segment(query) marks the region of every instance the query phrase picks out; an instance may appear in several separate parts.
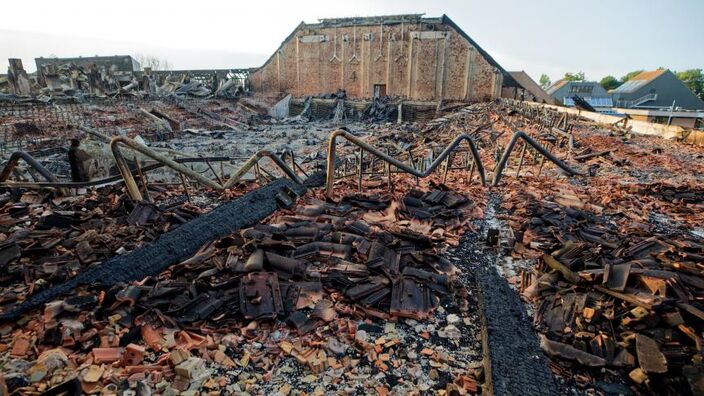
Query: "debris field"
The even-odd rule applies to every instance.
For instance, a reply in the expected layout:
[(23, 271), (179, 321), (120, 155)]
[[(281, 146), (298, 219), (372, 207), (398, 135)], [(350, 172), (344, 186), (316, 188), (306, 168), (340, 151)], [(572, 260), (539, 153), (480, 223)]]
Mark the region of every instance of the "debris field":
[[(477, 297), (483, 283), (474, 276), (478, 268), (499, 272), (523, 301), (519, 309), (528, 313), (555, 382), (544, 387), (565, 394), (703, 394), (702, 332), (704, 328), (704, 151), (699, 146), (648, 136), (508, 100), (446, 107), (431, 121), (392, 123), (382, 102), (370, 105), (368, 121), (317, 120), (312, 115), (274, 119), (268, 115), (265, 104), (241, 99), (190, 99), (186, 105), (175, 99), (157, 110), (159, 120), (172, 119), (168, 135), (163, 122), (150, 134), (133, 120), (113, 116), (124, 133), (99, 124), (100, 114), (91, 123), (66, 120), (67, 129), (77, 123), (109, 135), (141, 136), (150, 148), (207, 157), (223, 156), (223, 167), (209, 162), (194, 169), (222, 181), (261, 148), (292, 155), (287, 161), (303, 182), (297, 183), (271, 166), (257, 165), (231, 188), (215, 189), (187, 180), (179, 172), (148, 173), (154, 159), (127, 155), (144, 201), (135, 202), (122, 178), (94, 186), (80, 186), (63, 195), (59, 188), (23, 188), (5, 182), (0, 200), (0, 389), (7, 394), (238, 394), (490, 394), (498, 380), (487, 367), (500, 351), (486, 350), (493, 332), (482, 325), (486, 311)], [(35, 151), (60, 137), (39, 124), (30, 148)], [(341, 127), (355, 139), (337, 140), (336, 159), (325, 153), (328, 135)], [(60, 151), (41, 158), (50, 169), (68, 169)], [(448, 155), (444, 149), (465, 134), (477, 151), (479, 160), (461, 143)], [(11, 180), (28, 182), (35, 173), (20, 165)], [(102, 161), (109, 164), (98, 178), (118, 175), (107, 149)], [(90, 111), (110, 113), (110, 105), (98, 105)], [(417, 175), (404, 171), (400, 163), (418, 170)], [(169, 247), (161, 254), (151, 255), (159, 246)], [(141, 114), (140, 106), (125, 106)]]

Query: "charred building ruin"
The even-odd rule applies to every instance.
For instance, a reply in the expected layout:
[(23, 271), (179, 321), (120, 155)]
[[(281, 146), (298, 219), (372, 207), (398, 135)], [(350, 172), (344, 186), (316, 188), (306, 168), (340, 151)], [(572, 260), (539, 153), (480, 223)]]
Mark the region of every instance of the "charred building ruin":
[(420, 14), (408, 15), (323, 19), (313, 24), (301, 23), (283, 42), (274, 54), (250, 76), (252, 90), (266, 95), (277, 96), (286, 92), (298, 97), (345, 90), (348, 97), (358, 99), (386, 96), (417, 101), (437, 101), (446, 100), (469, 101), (494, 99), (500, 96), (502, 84), (512, 79), (499, 64), (448, 17), (425, 18)]
[[(562, 86), (577, 108), (561, 106), (523, 71), (507, 73), (447, 17), (402, 16), (330, 19), (299, 26), (264, 66), (256, 69), (136, 70), (131, 57), (63, 58), (27, 73), (21, 59), (10, 58), (7, 76), (0, 75), (0, 395), (326, 395), (330, 394), (413, 395), (704, 395), (704, 160), (704, 133), (674, 120), (686, 111), (660, 110), (685, 88), (670, 71), (645, 72), (618, 88), (630, 117), (587, 110), (589, 82)], [(667, 115), (670, 126), (652, 122)]]

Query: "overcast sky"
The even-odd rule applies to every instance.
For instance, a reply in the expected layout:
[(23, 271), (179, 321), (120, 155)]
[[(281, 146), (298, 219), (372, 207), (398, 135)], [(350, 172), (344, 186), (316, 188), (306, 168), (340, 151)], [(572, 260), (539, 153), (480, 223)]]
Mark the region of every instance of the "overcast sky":
[(316, 22), (319, 18), (414, 13), (424, 13), (428, 16), (448, 15), (507, 70), (526, 70), (536, 81), (542, 72), (548, 74), (554, 81), (567, 72), (584, 71), (589, 79), (598, 79), (608, 74), (620, 76), (632, 70), (664, 67), (676, 70), (704, 67), (704, 0), (607, 0), (530, 0), (425, 0), (355, 0), (351, 1), (317, 0), (308, 1), (262, 0), (233, 1), (213, 0), (183, 1), (130, 0), (110, 1), (33, 0), (3, 2), (0, 29), (0, 61), (13, 57), (22, 57), (26, 70), (35, 71), (34, 58), (41, 56), (79, 56), (129, 54), (147, 54), (168, 60), (173, 69), (259, 67), (301, 21)]

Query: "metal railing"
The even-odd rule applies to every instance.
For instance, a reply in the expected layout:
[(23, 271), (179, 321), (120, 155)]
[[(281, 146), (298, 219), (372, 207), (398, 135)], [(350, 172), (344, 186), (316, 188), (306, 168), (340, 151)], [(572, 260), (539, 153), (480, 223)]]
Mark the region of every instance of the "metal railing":
[(216, 190), (222, 190), (230, 188), (240, 181), (242, 176), (248, 172), (253, 167), (258, 164), (259, 160), (265, 157), (269, 158), (289, 177), (298, 184), (302, 184), (301, 180), (291, 168), (289, 168), (283, 160), (271, 152), (266, 150), (262, 150), (256, 153), (238, 170), (223, 184), (212, 180), (153, 150), (126, 137), (120, 136), (113, 137), (110, 143), (110, 147), (121, 175), (125, 182), (129, 194), (132, 199), (136, 201), (142, 201), (143, 197), (128, 166), (127, 162), (119, 149), (119, 145), (124, 145), (176, 171), (181, 174), (194, 179), (201, 184)]
[(650, 93), (636, 99), (628, 101), (626, 100), (619, 100), (618, 103), (620, 105), (627, 108), (635, 107), (647, 102), (657, 100), (659, 94), (655, 93)]
[[(512, 137), (495, 169), (492, 184), (494, 186), (498, 185), (505, 167), (518, 139), (523, 139), (527, 145), (531, 146), (542, 155), (554, 163), (563, 170), (570, 176), (579, 175), (584, 175), (580, 172), (574, 170), (552, 154), (545, 148), (522, 131), (518, 131)], [(527, 146), (524, 145), (523, 149), (521, 151), (521, 155), (516, 177), (520, 176), (520, 171)], [(542, 161), (541, 163), (541, 170), (542, 168)]]
[[(330, 135), (328, 144), (327, 161), (326, 197), (332, 198), (332, 194), (335, 176), (335, 168), (336, 142), (338, 137), (343, 138), (363, 150), (375, 156), (385, 162), (389, 164), (389, 175), (390, 173), (390, 166), (394, 166), (399, 169), (416, 177), (423, 178), (428, 176), (445, 160), (449, 161), (450, 154), (464, 141), (468, 143), (478, 172), (481, 180), (482, 186), (486, 184), (484, 169), (475, 143), (469, 134), (464, 134), (456, 137), (438, 156), (433, 163), (429, 165), (425, 171), (421, 171), (412, 167), (385, 153), (344, 130), (336, 130)], [(360, 161), (360, 174), (361, 172), (361, 159)]]
[[(290, 157), (292, 167), (288, 167), (284, 159), (267, 150), (261, 150), (251, 157), (225, 181), (215, 172), (206, 158), (170, 158), (159, 152), (124, 136), (118, 136), (110, 139), (109, 145), (115, 159), (120, 175), (87, 182), (61, 182), (49, 171), (28, 154), (24, 152), (15, 152), (0, 174), (0, 185), (12, 187), (34, 188), (51, 187), (64, 188), (93, 186), (116, 181), (123, 178), (130, 198), (141, 202), (144, 198), (133, 176), (134, 169), (130, 168), (119, 147), (123, 145), (157, 162), (141, 168), (138, 161), (136, 171), (141, 178), (146, 191), (146, 179), (143, 175), (144, 172), (166, 166), (178, 172), (182, 178), (186, 176), (205, 186), (218, 190), (230, 189), (241, 180), (243, 176), (253, 168), (260, 173), (259, 163), (262, 158), (269, 158), (282, 170), (284, 174), (299, 184), (303, 183), (296, 173), (295, 169), (304, 170), (296, 163), (292, 152), (283, 153)], [(469, 178), (470, 182), (476, 167), (482, 186), (486, 185), (485, 171), (476, 145), (471, 134), (463, 134), (458, 136), (422, 171), (386, 153), (344, 130), (337, 130), (331, 133), (328, 143), (326, 179), (326, 197), (331, 198), (335, 181), (336, 149), (337, 138), (342, 138), (360, 148), (358, 168), (360, 187), (363, 173), (362, 153), (366, 151), (386, 164), (386, 171), (391, 186), (392, 166), (397, 168), (399, 172), (404, 172), (419, 178), (426, 178), (445, 162), (443, 182), (461, 143), (467, 141), (469, 149), (465, 163), (469, 164), (469, 153), (472, 159)], [(540, 164), (541, 171), (545, 157), (571, 176), (582, 175), (556, 157), (543, 146), (523, 132), (517, 131), (513, 136), (504, 151), (493, 172), (492, 186), (498, 185), (509, 158), (519, 139), (526, 141), (523, 146), (516, 176), (519, 176), (525, 153), (529, 145), (542, 156)], [(17, 182), (8, 180), (19, 159), (23, 159), (46, 179), (46, 182)], [(183, 162), (205, 161), (218, 180), (215, 181), (183, 165)], [(553, 127), (553, 132), (561, 136), (572, 148), (573, 144), (572, 135)], [(104, 142), (107, 137), (93, 131), (85, 130)], [(409, 150), (409, 161), (413, 164), (412, 155)]]
[[(26, 181), (0, 180), (0, 187), (23, 188), (30, 189), (53, 188), (84, 188), (98, 186), (117, 182), (123, 180), (121, 174), (100, 178), (84, 182), (60, 181), (36, 181), (32, 182)], [(198, 157), (196, 158), (176, 158), (173, 160), (179, 163), (184, 163), (230, 161), (232, 157)], [(155, 163), (143, 167), (140, 171), (145, 172), (155, 170), (166, 166), (160, 163)], [(132, 171), (138, 171), (135, 167)]]
[(58, 180), (53, 174), (29, 154), (23, 151), (17, 151), (12, 153), (6, 164), (0, 173), (0, 183), (8, 180), (10, 175), (14, 170), (18, 164), (20, 159), (23, 159), (29, 166), (35, 170), (47, 180), (50, 181), (57, 182)]

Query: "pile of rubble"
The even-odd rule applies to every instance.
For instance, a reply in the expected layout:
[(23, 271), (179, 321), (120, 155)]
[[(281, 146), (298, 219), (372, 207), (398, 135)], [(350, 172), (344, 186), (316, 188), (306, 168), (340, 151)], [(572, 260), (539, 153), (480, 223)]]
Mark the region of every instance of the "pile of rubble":
[(175, 191), (163, 191), (153, 195), (162, 202), (158, 206), (146, 203), (133, 206), (120, 191), (112, 186), (96, 189), (86, 196), (63, 197), (50, 197), (34, 193), (24, 193), (18, 197), (6, 194), (0, 198), (0, 225), (2, 232), (2, 241), (0, 247), (0, 281), (5, 286), (0, 294), (0, 304), (4, 309), (10, 304), (73, 277), (85, 268), (118, 254), (133, 250), (156, 239), (160, 235), (200, 215), (204, 210), (186, 202), (186, 197)]
[[(342, 161), (331, 187), (337, 201), (312, 188), (293, 205), (294, 197), (262, 222), (245, 229), (227, 228), (215, 237), (173, 249), (174, 263), (158, 257), (132, 265), (153, 270), (147, 274), (120, 277), (105, 286), (84, 283), (13, 322), (0, 324), (0, 365), (8, 391), (31, 393), (65, 390), (89, 393), (231, 394), (236, 393), (292, 394), (433, 392), (447, 395), (482, 393), (485, 382), (480, 341), (481, 328), (472, 270), (496, 267), (525, 299), (554, 374), (574, 392), (682, 394), (698, 394), (704, 380), (702, 363), (704, 233), (700, 219), (704, 206), (702, 151), (662, 139), (628, 136), (575, 119), (566, 131), (525, 116), (503, 103), (484, 103), (463, 108), (426, 124), (348, 126), (348, 132), (417, 169), (426, 169), (459, 133), (474, 139), (486, 171), (494, 169), (517, 129), (524, 132), (584, 175), (566, 179), (531, 147), (517, 145), (504, 170), (504, 179), (493, 188), (480, 188), (470, 150), (456, 151), (444, 168), (422, 181), (351, 145), (339, 144), (337, 155)], [(115, 186), (91, 191), (84, 197), (58, 198), (29, 193), (8, 195), (0, 203), (2, 314), (39, 293), (110, 261), (114, 264), (144, 246), (175, 246), (175, 234), (215, 213), (209, 205), (194, 206), (183, 201), (184, 190), (153, 183), (155, 204), (129, 202)], [(177, 120), (184, 114), (205, 114), (215, 124), (237, 124), (228, 131), (193, 131), (153, 146), (231, 155), (250, 155), (260, 146), (274, 150), (293, 149), (306, 173), (324, 156), (320, 147), (332, 124), (269, 122), (242, 117), (263, 113), (248, 101), (234, 107), (213, 102), (197, 110), (184, 101), (169, 113)], [(237, 197), (254, 183), (218, 194), (204, 189), (211, 202)], [(379, 101), (370, 110), (369, 117), (389, 118), (393, 105)], [(343, 97), (338, 97), (338, 118), (344, 119)], [(273, 183), (306, 188), (285, 179)], [(218, 226), (203, 221), (201, 231)], [(258, 137), (243, 139), (255, 129)]]
[(201, 82), (196, 80), (189, 81), (183, 76), (171, 76), (167, 78), (162, 86), (157, 87), (156, 92), (161, 95), (174, 94), (182, 96), (207, 97), (212, 95), (212, 91)]
[(11, 59), (7, 77), (0, 79), (0, 101), (19, 102), (33, 101), (48, 102), (63, 102), (72, 101), (83, 102), (93, 98), (98, 98), (124, 96), (136, 98), (173, 96), (202, 98), (209, 97), (235, 99), (245, 95), (244, 87), (241, 79), (235, 76), (229, 75), (216, 83), (217, 79), (195, 78), (190, 71), (177, 71), (159, 75), (147, 68), (143, 71), (119, 71), (114, 67), (100, 67), (91, 63), (83, 65), (71, 61), (43, 64), (38, 72), (30, 76), (24, 69), (20, 59)]
[[(511, 279), (531, 306), (543, 349), (552, 359), (553, 371), (570, 384), (607, 393), (632, 394), (633, 390), (657, 394), (700, 394), (704, 380), (701, 339), (704, 328), (703, 282), (704, 242), (700, 217), (704, 210), (704, 191), (695, 181), (700, 175), (701, 166), (688, 167), (681, 159), (697, 153), (695, 148), (678, 146), (678, 152), (654, 151), (649, 145), (674, 146), (678, 144), (655, 139), (633, 138), (626, 146), (621, 138), (586, 129), (575, 133), (578, 151), (574, 158), (582, 158), (592, 170), (588, 183), (580, 181), (548, 180), (530, 175), (520, 180), (507, 181), (501, 208), (509, 225), (509, 234), (515, 243), (511, 252), (514, 259), (536, 260), (537, 264), (524, 270), (519, 278)], [(664, 182), (661, 175), (678, 175)]]
[(391, 102), (391, 100), (387, 95), (382, 98), (374, 98), (372, 102), (365, 108), (362, 114), (363, 119), (373, 122), (393, 122), (397, 120), (398, 116), (398, 106)]
[[(624, 370), (634, 382), (656, 392), (678, 389), (683, 391), (689, 388), (678, 375), (684, 375), (693, 387), (703, 381), (700, 358), (702, 324), (704, 313), (698, 299), (704, 292), (701, 270), (704, 260), (704, 243), (687, 232), (652, 232), (642, 224), (626, 223), (620, 225), (580, 208), (578, 199), (563, 195), (553, 201), (533, 202), (529, 207), (530, 219), (522, 230), (524, 246), (544, 252), (535, 272), (524, 278), (523, 295), (537, 301), (535, 321), (539, 331), (543, 332), (542, 345), (548, 354), (591, 368), (607, 367), (615, 371)], [(592, 373), (596, 377), (610, 378), (610, 371)], [(577, 378), (585, 384), (593, 381), (586, 376)], [(697, 204), (700, 208), (703, 202), (701, 198)], [(568, 371), (571, 364), (562, 368)]]
[[(195, 256), (169, 268), (160, 275), (105, 291), (83, 286), (71, 296), (46, 304), (42, 314), (24, 316), (18, 327), (6, 323), (2, 328), (10, 360), (5, 362), (5, 383), (10, 391), (43, 391), (54, 386), (79, 387), (86, 393), (146, 387), (169, 395), (175, 392), (256, 390), (273, 389), (260, 382), (276, 374), (280, 393), (288, 394), (281, 370), (291, 358), (315, 372), (330, 376), (328, 386), (375, 388), (381, 393), (392, 385), (429, 389), (431, 383), (476, 393), (481, 363), (475, 363), (469, 373), (466, 360), (451, 355), (446, 347), (417, 343), (436, 336), (457, 346), (463, 336), (461, 311), (467, 312), (466, 289), (452, 286), (458, 269), (441, 255), (449, 245), (458, 243), (458, 233), (473, 216), (474, 203), (458, 193), (436, 189), (425, 192), (413, 189), (400, 198), (384, 195), (350, 194), (337, 204), (311, 199), (294, 210), (276, 213), (266, 224), (260, 224), (204, 246)], [(63, 227), (78, 224), (67, 220), (67, 225), (52, 223), (50, 228), (59, 238), (64, 261), (89, 254), (73, 242), (92, 247), (92, 257), (99, 257), (95, 238), (105, 242), (130, 239), (112, 231), (112, 237), (93, 229), (93, 238), (84, 237), (90, 232), (73, 231), (67, 236), (58, 234)], [(420, 324), (453, 300), (455, 294), (463, 295), (441, 329)], [(17, 246), (7, 265), (25, 268), (43, 268), (47, 265), (27, 267), (32, 250)], [(13, 299), (23, 299), (35, 291), (16, 284)], [(23, 239), (33, 246), (50, 236), (29, 234)], [(87, 219), (100, 210), (96, 205), (83, 220), (84, 227), (94, 225)], [(368, 320), (392, 320), (381, 328)], [(431, 364), (431, 375), (419, 366)], [(104, 253), (115, 251), (113, 245), (106, 245)], [(374, 381), (360, 381), (377, 373)], [(450, 376), (441, 381), (438, 371)], [(78, 262), (90, 265), (85, 257)], [(413, 375), (405, 379), (401, 372)], [(73, 379), (71, 372), (81, 373)]]

